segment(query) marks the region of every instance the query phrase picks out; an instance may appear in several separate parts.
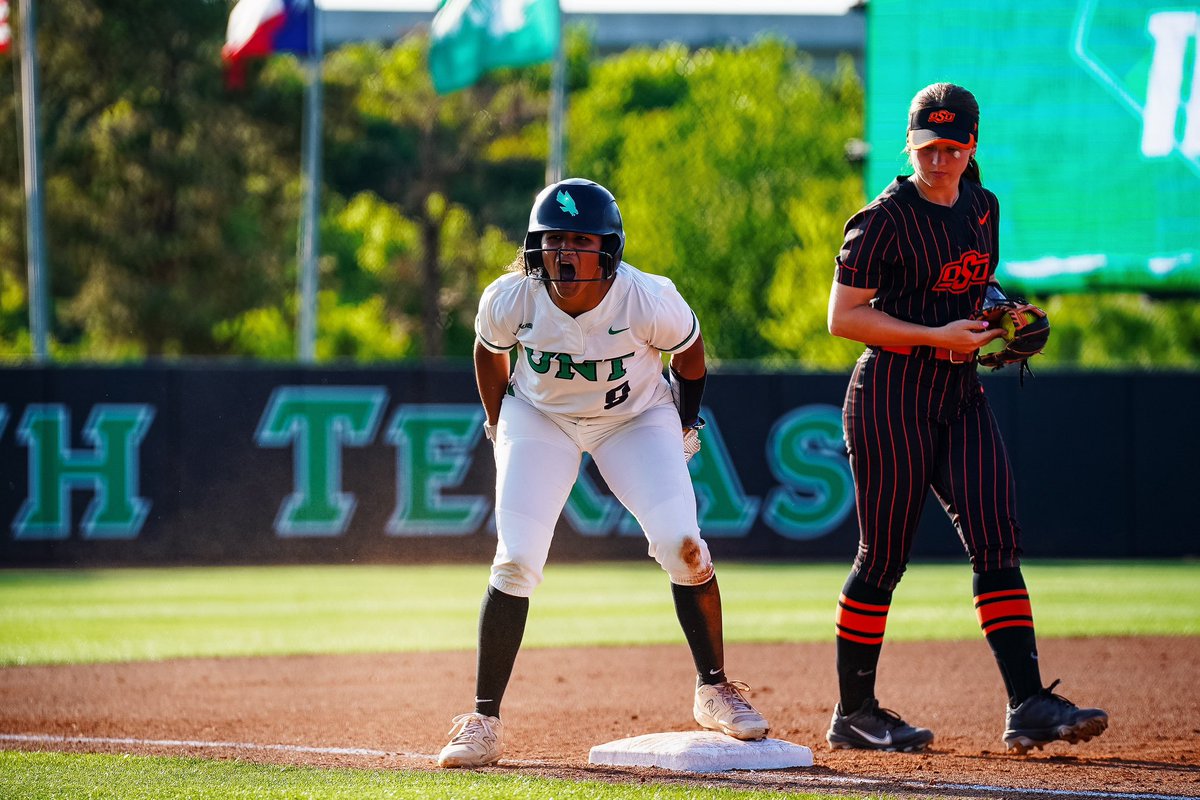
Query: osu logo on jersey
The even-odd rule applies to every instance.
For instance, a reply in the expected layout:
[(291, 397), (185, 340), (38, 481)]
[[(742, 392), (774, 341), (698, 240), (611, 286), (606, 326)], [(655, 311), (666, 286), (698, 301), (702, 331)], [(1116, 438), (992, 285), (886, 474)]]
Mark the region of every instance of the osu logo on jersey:
[(953, 112), (945, 110), (938, 110), (931, 113), (928, 118), (930, 123), (939, 124), (948, 123), (954, 121), (955, 115)]
[(980, 253), (974, 250), (970, 250), (965, 253), (957, 260), (944, 265), (941, 270), (939, 278), (932, 291), (947, 291), (954, 294), (964, 293), (971, 285), (981, 285), (987, 283), (990, 275), (990, 255)]

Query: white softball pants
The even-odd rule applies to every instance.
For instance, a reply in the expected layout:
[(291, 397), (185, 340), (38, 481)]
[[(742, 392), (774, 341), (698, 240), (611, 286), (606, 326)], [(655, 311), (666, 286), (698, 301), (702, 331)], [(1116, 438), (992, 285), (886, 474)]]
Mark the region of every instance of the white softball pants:
[(504, 397), (495, 442), (497, 474), (496, 509), (498, 548), (491, 570), (490, 585), (508, 594), (528, 598), (541, 580), (556, 525), (580, 470), (583, 452), (589, 452), (613, 494), (636, 517), (649, 543), (648, 553), (660, 564), (675, 585), (701, 585), (713, 576), (713, 566), (707, 545), (700, 536), (694, 490), (682, 452), (682, 433), (677, 410), (669, 400), (636, 416), (614, 420), (602, 418), (584, 419), (541, 412), (519, 397)]

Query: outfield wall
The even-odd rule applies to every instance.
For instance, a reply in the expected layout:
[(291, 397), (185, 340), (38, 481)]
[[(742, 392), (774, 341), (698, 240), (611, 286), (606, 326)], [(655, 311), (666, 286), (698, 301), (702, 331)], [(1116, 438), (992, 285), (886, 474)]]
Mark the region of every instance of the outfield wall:
[[(483, 418), (469, 367), (323, 368), (185, 365), (128, 368), (38, 367), (0, 369), (0, 564), (69, 566), (131, 564), (462, 561), (488, 562), (495, 546), (492, 513), (493, 461), (481, 428)], [(1044, 374), (1019, 385), (1013, 370), (983, 378), (1017, 470), (1018, 498), (1027, 555), (1034, 557), (1166, 557), (1200, 554), (1200, 540), (1185, 492), (1195, 480), (1200, 438), (1194, 407), (1200, 391), (1198, 374)], [(691, 462), (704, 532), (716, 557), (849, 560), (856, 549), (856, 517), (839, 416), (847, 375), (742, 372), (726, 368), (709, 376), (703, 451)], [(551, 555), (554, 559), (617, 559), (646, 557), (639, 528), (610, 494), (587, 459), (560, 523)], [(936, 499), (930, 496), (922, 520), (916, 555), (937, 558), (962, 557), (961, 545)]]

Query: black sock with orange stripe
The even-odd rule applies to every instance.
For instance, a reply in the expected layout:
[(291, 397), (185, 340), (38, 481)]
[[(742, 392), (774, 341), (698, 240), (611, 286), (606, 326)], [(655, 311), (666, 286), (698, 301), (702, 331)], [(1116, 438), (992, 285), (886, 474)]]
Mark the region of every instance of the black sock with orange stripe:
[(856, 572), (852, 572), (842, 590), (836, 613), (836, 649), (841, 709), (844, 714), (852, 713), (860, 708), (867, 699), (874, 697), (876, 670), (882, 646), (892, 592), (872, 585), (859, 578)]
[(974, 597), (977, 617), (1001, 672), (1011, 705), (1015, 706), (1036, 694), (1042, 689), (1031, 606), (1028, 593), (1019, 566), (974, 575)]

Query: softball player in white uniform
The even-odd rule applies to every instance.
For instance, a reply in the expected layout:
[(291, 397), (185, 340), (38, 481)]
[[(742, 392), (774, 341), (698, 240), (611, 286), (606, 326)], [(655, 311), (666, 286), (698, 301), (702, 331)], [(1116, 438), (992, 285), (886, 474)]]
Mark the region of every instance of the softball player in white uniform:
[[(494, 444), (497, 473), (496, 518), (499, 542), (480, 616), (475, 711), (455, 717), (452, 738), (439, 757), (441, 766), (483, 766), (499, 759), (503, 747), (499, 708), (523, 635), (529, 597), (540, 582), (557, 521), (578, 474), (583, 453), (589, 452), (612, 492), (638, 520), (649, 543), (649, 552), (669, 575), (677, 613), (699, 672), (693, 714), (699, 725), (742, 739), (762, 739), (770, 726), (741, 693), (747, 686), (724, 677), (720, 596), (709, 552), (698, 529), (695, 497), (685, 459), (685, 436), (694, 441), (706, 368), (698, 320), (670, 280), (639, 271), (621, 260), (625, 239), (618, 206), (609, 191), (588, 180), (568, 179), (545, 188), (535, 201), (523, 252), (515, 271), (496, 280), (482, 293), (476, 323), (475, 373), (486, 416), (485, 430)], [(661, 353), (671, 353), (671, 383), (663, 376)]]

